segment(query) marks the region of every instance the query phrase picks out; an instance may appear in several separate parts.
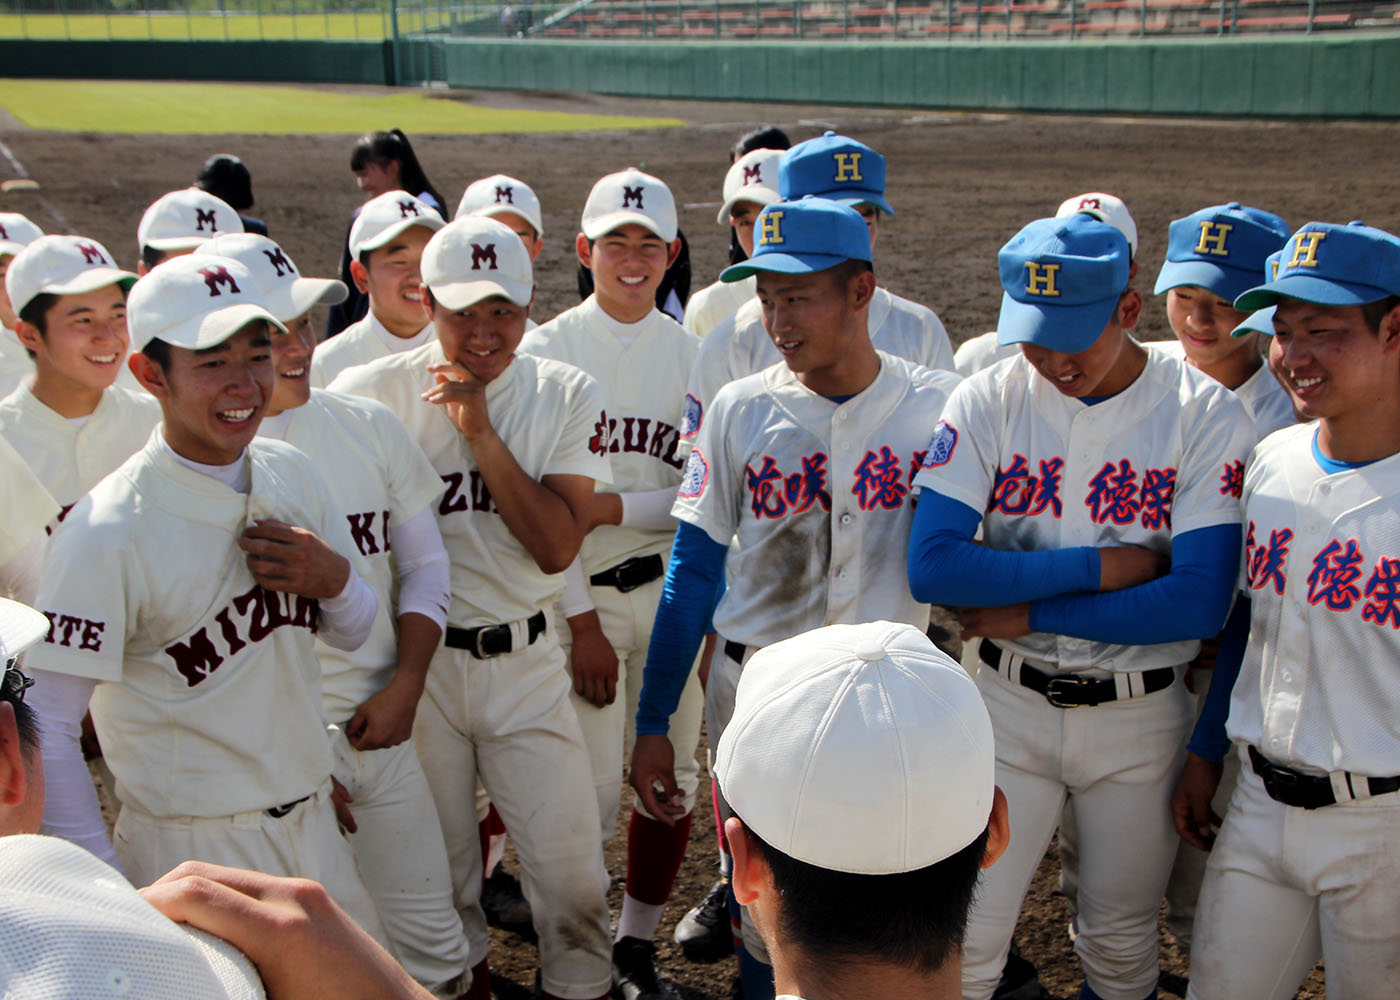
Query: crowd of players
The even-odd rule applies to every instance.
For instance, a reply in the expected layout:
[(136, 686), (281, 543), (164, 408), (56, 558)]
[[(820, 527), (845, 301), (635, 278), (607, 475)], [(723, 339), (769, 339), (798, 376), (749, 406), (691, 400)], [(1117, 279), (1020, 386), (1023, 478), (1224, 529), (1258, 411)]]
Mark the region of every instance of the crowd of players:
[[(318, 881), (343, 912), (435, 997), (490, 997), (484, 889), (500, 888), (503, 839), (514, 841), (540, 955), (539, 993), (564, 998), (667, 996), (652, 943), (685, 853), (697, 799), (714, 798), (722, 878), (677, 931), (689, 956), (737, 955), (742, 995), (1038, 997), (1041, 989), (1011, 940), (1027, 885), (1055, 833), (1088, 1000), (1156, 996), (1159, 908), (1192, 955), (1192, 998), (1288, 997), (1321, 955), (1337, 996), (1386, 997), (1400, 950), (1400, 703), (1392, 677), (1399, 611), (1400, 238), (1359, 223), (1287, 226), (1277, 214), (1231, 202), (1175, 220), (1154, 284), (1177, 340), (1144, 346), (1131, 336), (1144, 305), (1135, 222), (1120, 198), (1091, 191), (1023, 227), (998, 254), (1004, 298), (996, 330), (953, 348), (936, 314), (879, 286), (873, 253), (887, 202), (883, 156), (832, 132), (791, 147), (770, 129), (734, 152), (717, 221), (732, 227), (731, 262), (716, 282), (690, 296), (674, 198), (663, 180), (631, 168), (600, 178), (586, 200), (575, 245), (585, 300), (540, 325), (531, 315), (543, 212), (527, 183), (499, 174), (469, 185), (451, 221), (401, 132), (366, 136), (351, 163), (369, 197), (350, 224), (341, 280), (306, 277), (247, 209), (246, 170), (226, 156), (209, 161), (199, 186), (166, 194), (142, 216), (136, 273), (91, 238), (43, 234), (25, 217), (0, 213), (2, 586), (46, 615), (47, 629), (25, 658), (47, 785), (42, 826), (146, 886), (187, 860)], [(610, 914), (602, 849), (617, 830), (624, 772), (633, 785), (622, 908)], [(960, 669), (924, 639), (933, 604), (956, 610), (964, 661)], [(109, 834), (88, 769), (91, 762), (121, 809)], [(704, 797), (696, 758), (703, 718), (715, 782)], [(327, 305), (334, 334), (319, 344), (311, 313)]]

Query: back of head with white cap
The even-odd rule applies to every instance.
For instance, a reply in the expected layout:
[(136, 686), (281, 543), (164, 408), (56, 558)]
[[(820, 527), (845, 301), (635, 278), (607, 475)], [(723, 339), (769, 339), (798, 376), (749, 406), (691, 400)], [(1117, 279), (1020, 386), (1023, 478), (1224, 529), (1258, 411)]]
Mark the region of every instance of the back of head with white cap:
[(1138, 249), (1138, 234), (1136, 224), (1123, 201), (1115, 195), (1099, 192), (1089, 192), (1066, 199), (1057, 209), (1055, 217), (1061, 218), (1080, 213), (1086, 214), (1119, 230), (1129, 242), (1130, 256), (1136, 257)]
[[(925, 869), (967, 848), (987, 829), (995, 795), (993, 737), (990, 721), (977, 688), (960, 666), (934, 647), (923, 633), (907, 625), (883, 623), (828, 626), (764, 648), (747, 663), (737, 690), (734, 714), (718, 745), (716, 774), (723, 797), (747, 828), (774, 850), (818, 868), (863, 875), (884, 875)], [(857, 815), (870, 835), (851, 836), (850, 818)]]

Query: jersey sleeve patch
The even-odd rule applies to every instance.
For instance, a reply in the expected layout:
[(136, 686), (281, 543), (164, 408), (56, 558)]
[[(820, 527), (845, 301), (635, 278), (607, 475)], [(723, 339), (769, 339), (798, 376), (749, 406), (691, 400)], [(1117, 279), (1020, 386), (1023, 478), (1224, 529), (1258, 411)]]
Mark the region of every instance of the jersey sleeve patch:
[(933, 468), (945, 465), (952, 459), (958, 439), (958, 431), (945, 420), (940, 420), (936, 426), (928, 449), (924, 456), (922, 467), (927, 468)]
[(684, 399), (680, 434), (681, 438), (686, 439), (692, 438), (700, 429), (703, 411), (703, 406), (693, 394), (687, 393)]
[(588, 439), (588, 448), (590, 452), (600, 455), (606, 455), (609, 449), (610, 441), (610, 426), (606, 411), (600, 413), (599, 420), (595, 423), (593, 435)]
[(695, 447), (691, 453), (686, 465), (678, 491), (678, 496), (684, 498), (694, 498), (700, 496), (703, 492), (708, 480), (708, 465), (700, 449)]

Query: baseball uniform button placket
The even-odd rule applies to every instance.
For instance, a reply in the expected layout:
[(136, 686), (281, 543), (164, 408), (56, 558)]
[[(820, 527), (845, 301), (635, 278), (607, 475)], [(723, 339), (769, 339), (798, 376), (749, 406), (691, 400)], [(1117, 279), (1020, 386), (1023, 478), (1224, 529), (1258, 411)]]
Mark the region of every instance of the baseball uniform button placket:
[(982, 661), (1015, 683), (1043, 695), (1051, 705), (1061, 708), (1090, 707), (1112, 701), (1141, 697), (1169, 688), (1176, 681), (1176, 668), (1164, 667), (1145, 671), (1116, 673), (1111, 677), (1095, 677), (1078, 674), (1057, 673), (1034, 665), (1022, 656), (1003, 649), (990, 640), (983, 639), (977, 648)]
[(1322, 775), (1308, 774), (1269, 760), (1251, 744), (1248, 748), (1249, 760), (1254, 771), (1261, 779), (1270, 798), (1285, 805), (1311, 810), (1336, 804), (1340, 802), (1360, 800), (1400, 790), (1400, 776), (1380, 778), (1363, 776), (1343, 771)]
[(665, 566), (661, 554), (655, 554), (630, 558), (608, 569), (590, 576), (589, 583), (595, 586), (613, 587), (622, 593), (627, 593), (659, 578), (665, 573)]
[(540, 611), (526, 620), (464, 629), (452, 626), (446, 627), (443, 642), (449, 648), (465, 650), (480, 660), (505, 654), (532, 644), (544, 633), (546, 625), (545, 613)]

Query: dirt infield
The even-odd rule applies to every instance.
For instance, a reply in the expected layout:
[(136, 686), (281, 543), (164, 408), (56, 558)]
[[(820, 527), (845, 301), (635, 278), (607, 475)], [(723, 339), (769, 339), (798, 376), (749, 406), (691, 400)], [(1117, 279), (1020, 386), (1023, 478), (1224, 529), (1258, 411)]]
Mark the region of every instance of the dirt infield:
[[(1142, 332), (1150, 339), (1166, 335), (1164, 304), (1150, 296), (1170, 220), (1206, 205), (1235, 200), (1277, 211), (1295, 226), (1311, 220), (1344, 221), (1359, 218), (1393, 232), (1400, 228), (1400, 206), (1390, 165), (1400, 160), (1400, 124), (1263, 123), (1185, 120), (1154, 121), (643, 101), (574, 95), (447, 94), (493, 106), (674, 116), (692, 123), (684, 129), (544, 136), (412, 137), (430, 177), (452, 206), (469, 180), (499, 171), (532, 183), (544, 203), (547, 246), (537, 265), (536, 318), (543, 320), (577, 302), (573, 245), (580, 208), (594, 178), (633, 163), (668, 180), (676, 193), (699, 289), (727, 263), (727, 230), (714, 222), (729, 145), (738, 133), (760, 120), (781, 124), (797, 140), (831, 127), (858, 136), (889, 157), (889, 198), (899, 214), (884, 224), (876, 252), (877, 274), (891, 290), (934, 307), (957, 343), (994, 326), (999, 300), (995, 251), (1025, 221), (1052, 213), (1062, 198), (1087, 190), (1107, 190), (1125, 198), (1140, 226), (1140, 285), (1148, 301)], [(142, 209), (158, 195), (191, 181), (205, 156), (222, 150), (239, 154), (252, 169), (258, 214), (307, 274), (334, 274), (351, 211), (360, 200), (347, 165), (350, 137), (192, 137), (65, 135), (24, 131), (0, 119), (0, 139), (42, 187), (41, 192), (0, 194), (0, 210), (26, 212), (48, 231), (72, 230), (96, 237), (128, 265), (136, 261), (135, 229)], [(662, 963), (690, 1000), (728, 997), (730, 968), (687, 964), (668, 938), (680, 910), (702, 893), (713, 877), (714, 831), (707, 811), (692, 833), (692, 851), (663, 930)], [(1055, 997), (1076, 996), (1081, 977), (1065, 937), (1065, 911), (1047, 863), (1023, 918), (1020, 941)], [(530, 945), (498, 934), (493, 955), (500, 996), (525, 997), (533, 980), (534, 952)], [(1185, 957), (1164, 937), (1164, 994), (1182, 995)], [(623, 862), (620, 839), (609, 856), (617, 903)], [(16, 175), (14, 164), (0, 157), (0, 179)], [(1314, 978), (1304, 996), (1323, 995)]]

